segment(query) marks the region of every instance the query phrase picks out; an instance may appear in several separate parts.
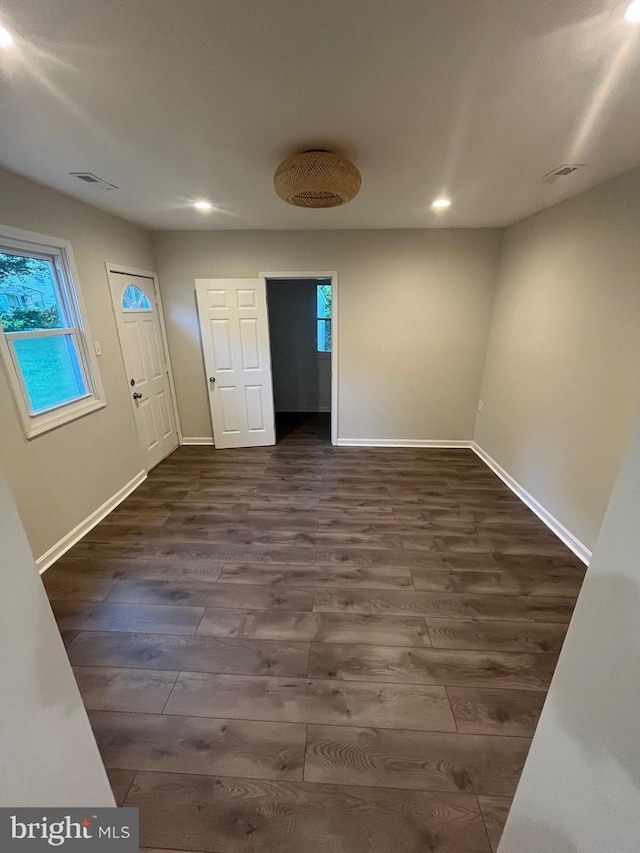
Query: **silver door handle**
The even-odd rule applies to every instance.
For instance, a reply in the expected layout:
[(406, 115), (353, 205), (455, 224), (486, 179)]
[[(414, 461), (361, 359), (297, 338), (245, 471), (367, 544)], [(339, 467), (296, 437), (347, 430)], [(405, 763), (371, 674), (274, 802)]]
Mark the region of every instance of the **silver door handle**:
[(211, 376), (210, 378), (209, 376), (209, 381), (212, 385), (216, 382), (215, 377)]
[(136, 392), (134, 392), (133, 395), (133, 399), (137, 400), (142, 398), (142, 393)]

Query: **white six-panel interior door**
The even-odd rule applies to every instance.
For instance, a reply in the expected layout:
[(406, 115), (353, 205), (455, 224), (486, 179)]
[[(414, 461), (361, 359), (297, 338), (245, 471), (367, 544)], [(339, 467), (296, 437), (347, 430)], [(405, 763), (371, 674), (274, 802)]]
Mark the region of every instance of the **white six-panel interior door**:
[(216, 448), (227, 448), (275, 445), (275, 429), (266, 288), (265, 278), (249, 279), (196, 279), (196, 292), (208, 391)]

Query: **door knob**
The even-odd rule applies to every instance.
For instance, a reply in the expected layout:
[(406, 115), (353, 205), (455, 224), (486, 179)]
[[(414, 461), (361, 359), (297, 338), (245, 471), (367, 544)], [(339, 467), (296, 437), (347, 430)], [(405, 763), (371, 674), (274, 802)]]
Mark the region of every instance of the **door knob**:
[(141, 399), (143, 395), (142, 394), (138, 392), (134, 392), (133, 395), (133, 399)]
[(210, 384), (214, 384), (215, 382), (216, 381), (214, 376), (209, 377)]

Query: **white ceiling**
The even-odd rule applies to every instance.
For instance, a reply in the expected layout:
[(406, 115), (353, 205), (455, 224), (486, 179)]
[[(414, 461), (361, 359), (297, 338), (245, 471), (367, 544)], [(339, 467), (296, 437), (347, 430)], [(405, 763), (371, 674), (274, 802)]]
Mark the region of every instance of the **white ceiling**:
[[(115, 213), (155, 229), (477, 227), (506, 225), (640, 163), (640, 28), (622, 22), (626, 4), (611, 0), (54, 0), (0, 0), (0, 18), (15, 32), (16, 48), (0, 54), (0, 164)], [(362, 171), (363, 188), (354, 202), (333, 210), (300, 210), (287, 205), (274, 194), (271, 176), (285, 155), (312, 147), (328, 148), (350, 156)], [(587, 163), (584, 169), (551, 185), (536, 183), (541, 176), (565, 162)], [(89, 170), (120, 188), (109, 193), (82, 183), (68, 172)], [(450, 210), (436, 215), (430, 209), (431, 199), (444, 192), (454, 200)], [(190, 202), (204, 196), (219, 208), (209, 215), (194, 211)]]

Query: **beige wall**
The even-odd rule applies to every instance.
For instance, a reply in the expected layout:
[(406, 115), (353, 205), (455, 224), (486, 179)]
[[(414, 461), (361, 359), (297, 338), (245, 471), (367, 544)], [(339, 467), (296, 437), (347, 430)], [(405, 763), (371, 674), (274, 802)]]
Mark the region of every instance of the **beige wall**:
[(494, 289), (501, 235), (499, 230), (437, 230), (403, 231), (279, 231), (155, 232), (154, 242), (183, 432), (185, 436), (211, 436), (211, 427), (194, 296), (195, 277), (253, 277), (262, 272), (313, 272), (337, 270), (339, 278), (339, 438), (471, 440)]
[(0, 472), (0, 669), (4, 683), (0, 696), (0, 807), (27, 807), (114, 806), (114, 800), (78, 688), (41, 580), (36, 569), (12, 496)]
[(97, 210), (60, 193), (0, 169), (0, 224), (71, 240), (93, 338), (100, 341), (103, 354), (98, 360), (107, 402), (106, 408), (28, 441), (24, 437), (4, 370), (0, 367), (0, 462), (9, 481), (35, 557), (39, 557), (132, 479), (143, 467), (127, 389), (104, 265), (106, 261), (153, 270), (154, 264), (149, 235), (140, 228)]
[(481, 393), (483, 412), (478, 414), (475, 441), (589, 549), (593, 548), (640, 402), (640, 169), (636, 169), (506, 229)]
[(530, 751), (499, 849), (501, 853), (638, 853), (640, 835), (640, 741), (638, 731), (640, 668), (640, 524), (640, 423), (623, 462)]

